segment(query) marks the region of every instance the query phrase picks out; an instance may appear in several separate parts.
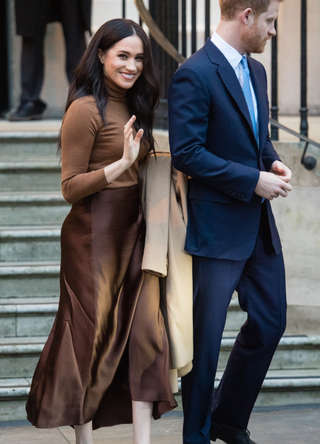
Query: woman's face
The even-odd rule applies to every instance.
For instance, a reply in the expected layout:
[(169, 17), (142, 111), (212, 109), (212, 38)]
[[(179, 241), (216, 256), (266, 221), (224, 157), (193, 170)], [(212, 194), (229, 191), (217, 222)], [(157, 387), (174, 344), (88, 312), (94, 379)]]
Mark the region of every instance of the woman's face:
[(132, 35), (119, 41), (104, 53), (99, 49), (99, 58), (104, 67), (104, 71), (106, 76), (119, 86), (125, 89), (130, 89), (141, 74), (143, 70), (143, 63), (144, 49), (142, 40), (136, 35)]

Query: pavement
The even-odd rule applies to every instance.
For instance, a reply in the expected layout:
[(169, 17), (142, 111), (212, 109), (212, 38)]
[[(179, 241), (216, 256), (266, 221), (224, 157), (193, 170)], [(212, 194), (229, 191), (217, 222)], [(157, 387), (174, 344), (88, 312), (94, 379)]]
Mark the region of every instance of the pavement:
[[(258, 444), (320, 444), (320, 405), (318, 406), (310, 406), (273, 409), (255, 409), (250, 420), (249, 427), (252, 439)], [(75, 444), (74, 430), (70, 427), (62, 427), (55, 429), (37, 429), (33, 427), (26, 421), (0, 423), (0, 444)], [(165, 415), (160, 420), (152, 421), (151, 444), (182, 444), (182, 431), (183, 415), (181, 411), (174, 412)], [(108, 428), (99, 429), (94, 432), (95, 444), (129, 444), (132, 440), (132, 425), (121, 425)], [(218, 440), (217, 444), (223, 443)]]

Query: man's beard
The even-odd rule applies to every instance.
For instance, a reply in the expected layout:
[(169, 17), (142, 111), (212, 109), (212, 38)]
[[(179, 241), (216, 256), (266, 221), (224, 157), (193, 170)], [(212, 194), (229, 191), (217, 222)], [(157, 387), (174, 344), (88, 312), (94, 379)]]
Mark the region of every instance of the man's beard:
[(266, 44), (269, 39), (270, 38), (264, 38), (264, 40), (261, 36), (261, 33), (256, 23), (253, 23), (252, 25), (242, 37), (242, 41), (241, 42), (244, 49), (245, 47), (245, 52), (248, 53), (263, 53), (265, 49)]

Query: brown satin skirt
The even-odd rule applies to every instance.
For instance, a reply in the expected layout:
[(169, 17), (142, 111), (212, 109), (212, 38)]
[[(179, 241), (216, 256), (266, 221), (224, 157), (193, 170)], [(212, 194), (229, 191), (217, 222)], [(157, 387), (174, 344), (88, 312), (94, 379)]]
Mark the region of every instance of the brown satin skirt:
[(42, 428), (84, 424), (92, 420), (94, 428), (132, 422), (131, 401), (154, 401), (153, 417), (157, 419), (164, 413), (176, 407), (169, 381), (169, 360), (168, 343), (160, 306), (159, 283), (158, 278), (140, 271), (144, 242), (145, 227), (140, 204), (138, 186), (124, 188), (106, 189), (80, 200), (74, 204), (62, 227), (61, 238), (61, 265), (60, 280), (61, 292), (58, 312), (53, 327), (43, 351), (34, 375), (27, 405), (28, 420), (37, 427)]

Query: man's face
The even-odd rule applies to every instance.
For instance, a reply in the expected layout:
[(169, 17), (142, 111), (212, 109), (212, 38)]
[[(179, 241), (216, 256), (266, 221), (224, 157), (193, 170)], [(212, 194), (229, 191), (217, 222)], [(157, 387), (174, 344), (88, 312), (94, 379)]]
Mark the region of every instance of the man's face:
[(278, 0), (271, 0), (267, 11), (263, 13), (256, 17), (251, 14), (248, 19), (248, 25), (246, 29), (241, 38), (243, 47), (244, 47), (246, 52), (251, 53), (260, 53), (264, 52), (267, 41), (271, 39), (271, 37), (276, 35), (276, 31), (274, 25), (276, 19), (278, 15), (280, 4)]

